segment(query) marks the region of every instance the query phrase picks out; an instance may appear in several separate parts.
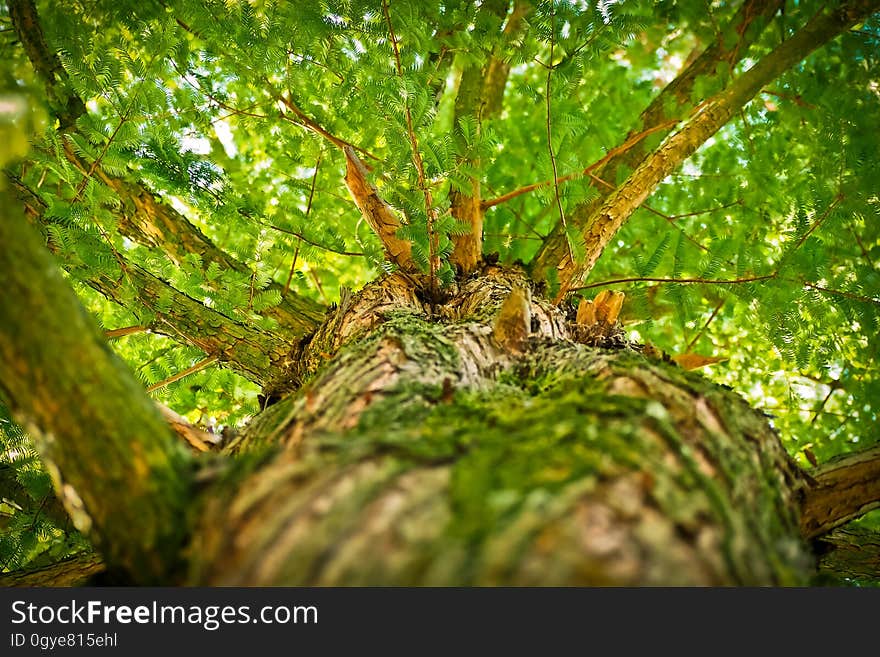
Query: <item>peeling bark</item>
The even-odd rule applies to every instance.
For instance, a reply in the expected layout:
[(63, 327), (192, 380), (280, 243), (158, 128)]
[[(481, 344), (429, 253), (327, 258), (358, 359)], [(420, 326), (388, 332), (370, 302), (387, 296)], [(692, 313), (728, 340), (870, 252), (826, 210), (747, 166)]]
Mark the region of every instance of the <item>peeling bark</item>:
[(384, 246), (389, 260), (405, 271), (417, 271), (417, 267), (412, 258), (412, 246), (410, 242), (397, 236), (397, 231), (401, 228), (402, 223), (395, 210), (379, 196), (377, 188), (368, 180), (368, 170), (352, 148), (346, 144), (343, 148), (346, 158), (346, 168), (345, 183), (360, 212)]

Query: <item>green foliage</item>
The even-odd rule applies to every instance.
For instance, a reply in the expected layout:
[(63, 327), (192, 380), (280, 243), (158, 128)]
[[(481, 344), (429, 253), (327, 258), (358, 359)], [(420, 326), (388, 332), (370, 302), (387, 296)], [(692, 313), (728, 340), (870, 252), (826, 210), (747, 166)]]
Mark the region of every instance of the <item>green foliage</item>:
[(59, 524), (59, 519), (49, 517), (43, 512), (47, 504), (54, 496), (50, 479), (29, 439), (22, 429), (11, 419), (8, 408), (0, 400), (0, 572), (50, 564), (70, 554), (86, 549), (89, 543), (68, 523)]

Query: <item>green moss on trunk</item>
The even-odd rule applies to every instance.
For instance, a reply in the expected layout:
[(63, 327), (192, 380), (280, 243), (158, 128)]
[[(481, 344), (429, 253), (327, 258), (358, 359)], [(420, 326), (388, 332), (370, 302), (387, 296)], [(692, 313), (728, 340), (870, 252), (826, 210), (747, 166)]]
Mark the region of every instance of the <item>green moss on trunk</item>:
[[(192, 552), (200, 556), (191, 573), (192, 583), (233, 584), (636, 585), (805, 584), (811, 572), (811, 561), (799, 534), (796, 499), (803, 480), (765, 420), (733, 393), (674, 367), (628, 351), (606, 352), (571, 343), (534, 340), (526, 354), (464, 386), (425, 373), (466, 370), (459, 331), (479, 328), (437, 324), (412, 316), (393, 318), (370, 338), (345, 347), (301, 394), (251, 428), (267, 442), (285, 443), (286, 434), (301, 432), (295, 449), (280, 453), (271, 464), (241, 479), (237, 492), (223, 490), (210, 502)], [(389, 340), (400, 346), (399, 376), (381, 390), (372, 388), (371, 365), (381, 362)], [(308, 404), (334, 381), (339, 386), (317, 405)], [(363, 390), (373, 391), (363, 404)]]

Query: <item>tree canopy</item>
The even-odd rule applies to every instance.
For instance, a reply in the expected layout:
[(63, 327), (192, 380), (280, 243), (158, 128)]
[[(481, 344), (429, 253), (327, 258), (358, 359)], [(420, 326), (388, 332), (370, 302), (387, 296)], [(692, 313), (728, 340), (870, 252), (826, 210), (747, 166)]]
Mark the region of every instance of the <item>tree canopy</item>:
[[(286, 349), (316, 329), (328, 308), (382, 273), (397, 270), (427, 279), (426, 293), (439, 295), (486, 256), (524, 265), (557, 303), (573, 309), (605, 289), (626, 293), (620, 319), (629, 339), (653, 345), (684, 366), (732, 387), (771, 418), (789, 452), (804, 469), (877, 443), (880, 405), (880, 194), (880, 20), (875, 2), (657, 2), (330, 0), (316, 2), (189, 0), (69, 0), (50, 2), (11, 1), (0, 7), (0, 159), (6, 182), (107, 337), (153, 398), (214, 437), (243, 425), (266, 404), (265, 391), (286, 365)], [(0, 537), (0, 568), (10, 570), (51, 561), (85, 545), (50, 498), (51, 484), (27, 435), (4, 411), (0, 416), (3, 533)]]

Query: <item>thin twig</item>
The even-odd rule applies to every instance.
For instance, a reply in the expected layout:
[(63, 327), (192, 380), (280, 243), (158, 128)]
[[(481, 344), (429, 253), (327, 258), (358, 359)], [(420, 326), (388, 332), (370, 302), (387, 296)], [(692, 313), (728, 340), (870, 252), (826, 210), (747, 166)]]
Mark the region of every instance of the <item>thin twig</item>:
[(611, 159), (630, 149), (643, 139), (653, 133), (667, 128), (678, 123), (678, 120), (672, 120), (652, 127), (634, 135), (628, 139), (622, 144), (609, 150), (603, 157), (582, 170), (564, 175), (552, 180), (547, 180), (524, 186), (495, 198), (482, 201), (481, 206), (484, 210), (506, 202), (521, 195), (558, 183), (566, 182), (584, 176), (588, 176), (596, 182), (608, 185), (613, 189), (613, 185), (591, 175), (592, 172), (606, 164)]
[(880, 299), (858, 295), (846, 291), (827, 288), (807, 281), (802, 281), (802, 284), (806, 287), (825, 293), (839, 296), (866, 303), (871, 303), (876, 305), (880, 305)]
[[(378, 157), (368, 151), (329, 132), (299, 108), (293, 101), (282, 94), (277, 94), (277, 99), (295, 115), (298, 120), (295, 120), (282, 112), (280, 114), (281, 118), (308, 129), (323, 137), (338, 148), (342, 149), (347, 145), (356, 151), (374, 160), (379, 161)], [(267, 85), (270, 84), (266, 78)]]
[(145, 326), (136, 325), (132, 326), (107, 330), (105, 332), (105, 338), (112, 339), (123, 337), (134, 334), (146, 332), (150, 330), (149, 327)]
[(800, 94), (793, 95), (781, 93), (777, 91), (767, 89), (763, 89), (761, 93), (774, 96), (786, 100), (790, 100), (801, 107), (812, 110), (816, 109), (816, 106), (803, 100)]
[(211, 356), (198, 362), (192, 366), (166, 379), (148, 387), (146, 391), (149, 393), (166, 386), (183, 378), (189, 375), (199, 371), (211, 365), (218, 360), (217, 356)]
[[(228, 105), (207, 91), (199, 84), (197, 78), (194, 84), (190, 80), (188, 74), (182, 72), (172, 58), (169, 58), (171, 65), (178, 74), (191, 88), (200, 93), (213, 102), (219, 107), (232, 113), (223, 118), (234, 115), (241, 115), (264, 119), (269, 117), (264, 114), (259, 114), (236, 108)], [(247, 108), (248, 110), (264, 104), (262, 101), (251, 105)]]
[(813, 232), (820, 227), (823, 222), (827, 219), (831, 212), (844, 198), (842, 194), (838, 194), (830, 204), (823, 214), (815, 221), (813, 223), (803, 236), (798, 241), (793, 250), (794, 251), (800, 248)]
[(723, 299), (715, 308), (708, 319), (703, 326), (694, 337), (690, 341), (685, 348), (685, 352), (689, 352), (690, 350), (705, 332), (709, 326), (716, 317), (721, 309), (724, 305), (726, 300)]
[(817, 409), (815, 409), (814, 415), (810, 423), (811, 425), (815, 423), (818, 417), (823, 411), (827, 403), (833, 394), (838, 388), (832, 386), (827, 394), (822, 401)]
[(737, 199), (737, 200), (718, 206), (712, 208), (674, 215), (666, 215), (665, 218), (675, 221), (676, 220), (710, 213), (729, 208), (736, 205), (743, 205), (743, 199)]
[(554, 188), (555, 201), (563, 231), (566, 245), (570, 259), (574, 262), (574, 254), (568, 237), (567, 224), (560, 195), (557, 164), (552, 142), (551, 81), (553, 70), (553, 61), (555, 45), (555, 6), (551, 0), (551, 24), (549, 64), (547, 68), (546, 89), (546, 130), (547, 146), (551, 163), (553, 176), (552, 180)]
[(282, 297), (286, 296), (289, 291), (292, 280), (297, 262), (298, 257), (302, 239), (300, 238), (296, 245), (292, 260), (291, 265), (287, 279), (283, 290)]
[(742, 284), (772, 279), (777, 277), (777, 273), (776, 272), (766, 275), (733, 279), (677, 278), (647, 277), (632, 277), (608, 280), (579, 287), (570, 289), (571, 292), (625, 283), (640, 282), (674, 283), (677, 284), (702, 284), (725, 285)]
[(366, 254), (362, 252), (357, 252), (341, 250), (337, 249), (321, 244), (310, 239), (300, 232), (293, 230), (270, 224), (268, 227), (273, 230), (295, 236), (301, 241), (326, 251), (340, 255), (354, 257), (364, 257)]
[[(311, 211), (321, 159), (323, 151), (319, 151), (316, 161), (314, 175), (313, 173), (305, 216), (307, 219)], [(283, 291), (282, 296), (286, 296), (289, 290), (296, 264), (301, 244), (304, 239), (301, 235), (297, 235), (300, 241), (297, 243), (291, 265), (288, 277)], [(282, 229), (273, 226), (277, 231)]]
[(310, 269), (309, 272), (312, 278), (315, 283), (319, 293), (323, 300), (325, 304), (329, 304), (329, 301), (324, 291), (323, 286), (318, 276), (314, 270)]
[(124, 115), (120, 117), (119, 122), (107, 140), (101, 152), (95, 160), (91, 164), (83, 179), (75, 190), (75, 194), (73, 198), (70, 202), (71, 204), (76, 203), (79, 199), (100, 163), (108, 151), (110, 146), (121, 128), (128, 119), (128, 117), (133, 108), (134, 102), (134, 97)]

